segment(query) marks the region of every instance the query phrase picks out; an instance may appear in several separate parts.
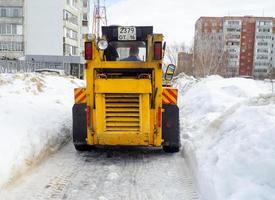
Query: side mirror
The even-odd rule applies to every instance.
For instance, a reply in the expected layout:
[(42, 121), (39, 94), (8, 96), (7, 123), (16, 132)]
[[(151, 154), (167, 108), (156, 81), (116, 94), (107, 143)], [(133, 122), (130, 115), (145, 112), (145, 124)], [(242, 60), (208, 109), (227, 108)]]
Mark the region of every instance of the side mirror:
[(166, 42), (164, 42), (163, 46), (163, 50), (165, 53), (166, 47)]
[(166, 81), (171, 81), (173, 78), (176, 67), (174, 64), (169, 64), (166, 69), (165, 75), (164, 78)]

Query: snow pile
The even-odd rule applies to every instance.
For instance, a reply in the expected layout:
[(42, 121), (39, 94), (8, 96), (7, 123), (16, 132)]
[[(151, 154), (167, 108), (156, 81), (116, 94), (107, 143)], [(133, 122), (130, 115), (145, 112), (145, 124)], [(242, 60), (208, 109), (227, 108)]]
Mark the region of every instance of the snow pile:
[(63, 143), (70, 139), (71, 131), (71, 109), (74, 101), (73, 92), (74, 87), (83, 86), (83, 82), (77, 79), (55, 75), (35, 74), (0, 74), (0, 163), (0, 186), (18, 176), (25, 170), (50, 152), (55, 151)]
[[(211, 76), (193, 85), (190, 89), (181, 94), (179, 101), (181, 118), (181, 128), (185, 155), (198, 183), (202, 198), (208, 200), (255, 200), (266, 199), (271, 200), (275, 199), (275, 100), (275, 95), (271, 93), (271, 87), (270, 83), (259, 82), (250, 79), (236, 78), (225, 79), (218, 76)], [(176, 86), (182, 88), (186, 87), (186, 80), (181, 80), (182, 84)]]

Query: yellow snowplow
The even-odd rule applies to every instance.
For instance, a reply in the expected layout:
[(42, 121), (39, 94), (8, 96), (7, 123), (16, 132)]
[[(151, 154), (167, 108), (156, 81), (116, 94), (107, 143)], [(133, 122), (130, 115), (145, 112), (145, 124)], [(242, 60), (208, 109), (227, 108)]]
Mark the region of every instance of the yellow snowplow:
[[(75, 88), (75, 103), (73, 107), (73, 140), (76, 150), (82, 151), (97, 146), (140, 146), (163, 147), (165, 152), (178, 152), (180, 148), (179, 121), (179, 110), (177, 104), (177, 90), (171, 87), (167, 84), (172, 78), (175, 68), (173, 65), (169, 65), (164, 76), (162, 70), (162, 64), (164, 52), (163, 43), (163, 34), (153, 34), (153, 27), (149, 26), (132, 26), (128, 27), (116, 26), (106, 26), (102, 28), (102, 36), (100, 39), (93, 36), (87, 39), (85, 43), (85, 50), (86, 68), (85, 72), (86, 82), (86, 88)], [(165, 82), (163, 87), (163, 76)]]

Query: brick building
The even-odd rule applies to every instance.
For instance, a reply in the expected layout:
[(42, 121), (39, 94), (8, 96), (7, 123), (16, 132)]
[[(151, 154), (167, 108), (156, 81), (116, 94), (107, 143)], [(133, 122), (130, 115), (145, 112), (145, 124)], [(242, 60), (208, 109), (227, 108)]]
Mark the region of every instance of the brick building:
[[(207, 41), (216, 40), (216, 43), (223, 43), (223, 50), (226, 55), (226, 75), (229, 76), (244, 76), (265, 77), (272, 68), (275, 68), (275, 18), (269, 17), (254, 17), (252, 16), (236, 17), (225, 16), (227, 17), (202, 17), (197, 20), (195, 28), (194, 57), (194, 67), (196, 68), (199, 53), (199, 46), (201, 43), (200, 38), (208, 35)], [(222, 49), (218, 50), (221, 54)], [(220, 57), (219, 52), (216, 56)]]
[(193, 75), (193, 54), (191, 53), (179, 52), (178, 54), (178, 58), (177, 67), (175, 73), (176, 75), (182, 72), (183, 72), (188, 75)]

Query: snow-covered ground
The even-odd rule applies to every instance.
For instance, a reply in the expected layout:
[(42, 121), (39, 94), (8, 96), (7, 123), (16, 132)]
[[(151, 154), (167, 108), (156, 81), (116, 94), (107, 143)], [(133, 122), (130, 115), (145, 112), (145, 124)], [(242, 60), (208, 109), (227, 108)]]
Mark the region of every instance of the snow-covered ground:
[(241, 78), (233, 78), (225, 79), (218, 76), (211, 76), (205, 79), (199, 80), (184, 76), (176, 80), (175, 85), (180, 90), (180, 100), (179, 100), (181, 120), (181, 127), (184, 149), (184, 153), (196, 179), (202, 199), (209, 200), (275, 200), (275, 195), (275, 95), (271, 93), (271, 83)]
[(70, 139), (71, 127), (71, 109), (74, 101), (73, 94), (73, 88), (84, 85), (83, 81), (70, 77), (64, 77), (56, 75), (34, 74), (0, 74), (0, 163), (0, 188), (4, 184), (17, 177), (29, 167), (33, 165), (46, 155), (58, 149), (60, 145)]
[[(185, 164), (186, 159), (196, 179), (202, 200), (275, 200), (275, 95), (271, 93), (271, 84), (266, 82), (240, 78), (225, 79), (218, 76), (213, 76), (199, 80), (182, 75), (176, 79), (175, 84), (180, 93), (179, 101), (181, 120), (181, 128), (185, 160), (178, 154), (172, 157), (159, 152), (155, 159), (145, 159), (146, 155), (141, 154), (141, 159), (134, 154), (129, 157), (119, 153), (120, 162), (115, 166), (120, 170), (105, 170), (104, 166), (113, 165), (117, 158), (109, 160), (101, 158), (106, 152), (99, 153), (101, 159), (97, 159), (98, 152), (83, 154), (81, 159), (70, 144), (53, 156), (30, 176), (24, 176), (20, 183), (25, 183), (1, 192), (6, 197), (13, 195), (9, 199), (17, 199), (19, 194), (24, 195), (26, 191), (32, 197), (34, 192), (39, 196), (45, 189), (45, 184), (56, 178), (62, 182), (57, 182), (58, 190), (60, 185), (65, 186), (61, 192), (75, 200), (73, 191), (81, 190), (69, 184), (73, 179), (76, 187), (89, 176), (95, 176), (88, 180), (96, 180), (99, 187), (103, 181), (105, 185), (96, 196), (106, 195), (104, 188), (109, 191), (111, 186), (116, 186), (110, 194), (121, 191), (121, 180), (125, 185), (125, 191), (128, 191), (127, 184), (133, 192), (128, 195), (132, 199), (141, 199), (139, 187), (143, 192), (156, 185), (156, 192), (153, 192), (150, 199), (167, 199), (173, 195), (179, 199), (185, 195), (197, 199), (196, 191)], [(84, 82), (77, 79), (55, 75), (31, 74), (0, 74), (0, 188), (11, 180), (17, 177), (50, 153), (57, 150), (64, 143), (70, 139), (71, 125), (71, 108), (73, 104), (73, 88), (83, 86)], [(160, 184), (156, 184), (159, 180), (152, 178), (156, 172), (160, 176), (159, 169), (165, 172), (160, 178), (164, 185), (174, 185), (173, 189), (165, 191), (159, 196), (153, 196), (165, 188)], [(66, 182), (58, 176), (64, 170)], [(87, 166), (86, 175), (78, 166)], [(37, 183), (42, 183), (37, 185), (38, 191), (31, 191)], [(141, 197), (148, 197), (152, 194), (148, 192)], [(174, 163), (174, 168), (169, 167), (168, 163)], [(44, 174), (42, 181), (35, 181)], [(90, 191), (92, 185), (88, 184), (86, 188)], [(89, 155), (93, 161), (87, 162)], [(89, 173), (97, 169), (99, 173)], [(147, 160), (152, 164), (147, 166)], [(186, 171), (181, 175), (180, 170)], [(75, 164), (70, 166), (66, 162)], [(132, 178), (133, 174), (138, 178)], [(182, 177), (173, 178), (178, 175)], [(121, 175), (122, 179), (117, 178)]]

